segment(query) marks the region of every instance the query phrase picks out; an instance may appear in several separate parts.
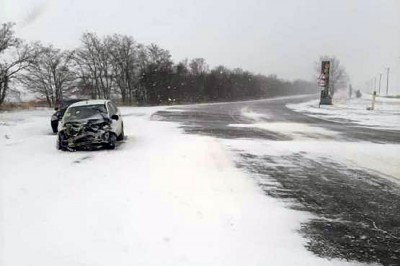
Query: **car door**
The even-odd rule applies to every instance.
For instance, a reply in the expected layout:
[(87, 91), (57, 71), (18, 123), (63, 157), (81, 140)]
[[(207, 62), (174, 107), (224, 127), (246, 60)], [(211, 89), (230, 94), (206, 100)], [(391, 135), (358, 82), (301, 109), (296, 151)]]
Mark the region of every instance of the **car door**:
[(110, 104), (115, 111), (115, 112), (118, 116), (119, 118), (117, 122), (118, 122), (118, 127), (119, 133), (120, 135), (123, 130), (123, 122), (120, 110), (119, 109), (115, 104), (116, 103), (110, 102)]
[(109, 114), (110, 119), (113, 115), (117, 115), (119, 119), (118, 120), (112, 119), (111, 118), (112, 124), (111, 123), (112, 130), (118, 137), (121, 134), (122, 130), (122, 120), (119, 112), (115, 105), (111, 102), (107, 102), (107, 107)]

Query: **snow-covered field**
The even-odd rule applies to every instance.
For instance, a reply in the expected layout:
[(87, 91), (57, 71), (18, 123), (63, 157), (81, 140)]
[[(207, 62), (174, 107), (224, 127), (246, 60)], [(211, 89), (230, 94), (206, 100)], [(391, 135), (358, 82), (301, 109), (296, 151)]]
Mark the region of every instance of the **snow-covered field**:
[(359, 125), (376, 128), (400, 130), (400, 99), (376, 97), (375, 110), (367, 110), (367, 107), (370, 107), (372, 102), (372, 96), (368, 95), (364, 95), (360, 98), (353, 98), (349, 99), (345, 98), (334, 99), (334, 104), (330, 106), (323, 105), (319, 107), (319, 99), (297, 104), (288, 104), (287, 107), (295, 111), (303, 113), (307, 115), (336, 122), (351, 122)]
[(183, 134), (176, 124), (151, 120), (151, 114), (163, 107), (151, 108), (123, 108), (125, 131), (128, 137), (116, 150), (89, 152), (62, 152), (55, 149), (55, 135), (51, 134), (49, 121), (52, 110), (41, 110), (0, 113), (0, 265), (7, 266), (121, 265), (344, 265), (345, 261), (320, 259), (306, 250), (303, 246), (305, 242), (297, 232), (301, 223), (310, 217), (306, 214), (285, 208), (283, 204), (264, 195), (253, 179), (234, 167), (233, 157), (224, 144), (215, 138)]

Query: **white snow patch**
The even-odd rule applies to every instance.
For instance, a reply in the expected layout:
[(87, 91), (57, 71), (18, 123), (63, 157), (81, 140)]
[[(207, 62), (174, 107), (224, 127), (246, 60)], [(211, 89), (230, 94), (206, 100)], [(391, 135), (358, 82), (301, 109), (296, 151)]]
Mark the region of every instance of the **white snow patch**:
[(270, 116), (266, 115), (268, 114), (263, 114), (257, 113), (253, 111), (246, 107), (241, 109), (241, 115), (244, 117), (249, 118), (249, 119), (257, 122), (265, 120), (270, 119)]
[(366, 108), (371, 106), (371, 96), (365, 96), (358, 99), (357, 98), (347, 99), (334, 99), (334, 103), (332, 106), (322, 105), (319, 109), (319, 99), (297, 104), (287, 104), (287, 107), (295, 111), (303, 113), (310, 116), (337, 122), (349, 121), (359, 125), (376, 128), (400, 130), (400, 99), (392, 99), (380, 97), (376, 97), (375, 110), (370, 111)]
[(212, 138), (182, 134), (176, 124), (149, 120), (153, 113), (166, 107), (148, 108), (133, 108), (123, 107), (124, 125), (128, 139), (114, 151), (78, 152), (73, 153), (57, 151), (55, 147), (56, 136), (51, 134), (50, 121), (51, 110), (2, 113), (0, 119), (0, 265), (9, 266), (30, 265), (34, 266), (105, 265), (310, 265), (339, 265), (350, 264), (343, 261), (318, 258), (304, 248), (305, 241), (296, 232), (302, 222), (309, 218), (306, 214), (287, 209), (274, 199), (265, 196), (253, 180), (235, 168), (230, 153), (225, 152), (223, 143)]
[(330, 130), (319, 127), (312, 126), (305, 124), (300, 123), (280, 122), (267, 122), (265, 123), (243, 124), (230, 124), (229, 126), (233, 127), (254, 128), (258, 128), (263, 129), (268, 131), (272, 131), (276, 133), (288, 135), (288, 136), (299, 139), (320, 138), (337, 136), (339, 134)]

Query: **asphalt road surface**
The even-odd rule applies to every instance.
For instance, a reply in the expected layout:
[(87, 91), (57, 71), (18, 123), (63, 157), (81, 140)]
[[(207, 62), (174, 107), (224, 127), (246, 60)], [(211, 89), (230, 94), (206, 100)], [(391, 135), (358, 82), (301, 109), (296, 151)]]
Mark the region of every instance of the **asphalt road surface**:
[[(309, 212), (315, 215), (315, 218), (302, 225), (300, 232), (307, 238), (307, 249), (322, 257), (353, 260), (365, 263), (379, 263), (385, 265), (400, 265), (400, 188), (399, 183), (384, 176), (380, 173), (328, 159), (320, 160), (313, 160), (301, 153), (295, 153), (287, 155), (262, 156), (248, 152), (235, 151), (239, 154), (236, 165), (251, 176), (256, 176), (259, 184), (267, 195), (293, 203), (288, 205), (292, 208)], [(361, 142), (400, 144), (400, 132), (393, 130), (376, 130), (355, 125), (348, 121), (336, 123), (307, 116), (290, 110), (285, 105), (289, 103), (301, 102), (317, 97), (311, 96), (282, 98), (243, 102), (209, 104), (178, 107), (184, 111), (173, 110), (156, 112), (155, 116), (160, 120), (179, 122), (186, 133), (206, 135), (222, 139), (239, 140), (245, 138), (254, 140), (283, 141), (292, 141), (290, 136), (274, 131), (249, 127), (233, 127), (229, 124), (249, 124), (255, 122), (242, 115), (241, 110), (246, 108), (258, 114), (266, 114), (260, 118), (264, 122), (278, 122), (299, 123), (323, 128), (341, 134), (334, 134), (330, 137), (332, 141)], [(319, 137), (311, 134), (307, 138)]]

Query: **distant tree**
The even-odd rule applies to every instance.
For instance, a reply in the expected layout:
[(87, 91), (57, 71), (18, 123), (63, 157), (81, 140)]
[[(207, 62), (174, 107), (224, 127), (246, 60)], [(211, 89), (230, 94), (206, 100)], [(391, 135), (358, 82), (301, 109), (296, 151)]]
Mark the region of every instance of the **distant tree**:
[(339, 59), (335, 57), (324, 56), (320, 56), (319, 61), (315, 62), (316, 78), (316, 80), (319, 76), (321, 71), (321, 62), (324, 61), (329, 61), (331, 62), (330, 67), (330, 81), (329, 79), (331, 95), (332, 94), (333, 95), (339, 90), (346, 89), (349, 81), (349, 77), (344, 67), (341, 63)]
[(25, 86), (27, 90), (45, 98), (50, 107), (61, 101), (66, 93), (67, 95), (73, 88), (74, 83), (76, 79), (76, 73), (73, 69), (73, 52), (69, 51), (63, 51), (52, 46), (44, 46), (38, 43), (34, 48), (38, 55), (33, 64), (28, 66), (18, 80)]
[(112, 90), (114, 83), (113, 68), (111, 60), (112, 58), (104, 39), (100, 39), (95, 33), (84, 33), (81, 39), (81, 46), (76, 50), (74, 58), (79, 72), (80, 86), (84, 87), (86, 91), (90, 91), (90, 96), (93, 98), (100, 98), (109, 99), (111, 98)]
[(173, 66), (173, 74), (171, 82), (172, 91), (171, 94), (173, 102), (177, 103), (188, 102), (190, 97), (190, 93), (191, 93), (188, 89), (190, 86), (190, 73), (188, 65), (188, 60), (186, 59)]
[(212, 69), (208, 77), (207, 86), (205, 90), (207, 96), (208, 96), (206, 100), (217, 101), (223, 101), (231, 99), (231, 92), (233, 88), (231, 82), (231, 71), (224, 66), (218, 66)]
[(11, 23), (5, 23), (1, 25), (0, 32), (0, 53), (2, 53), (6, 50), (12, 48), (10, 47), (15, 47), (21, 44), (21, 40), (15, 37), (15, 32), (14, 34), (13, 28), (15, 24)]
[(207, 100), (208, 99), (207, 95), (205, 91), (207, 79), (209, 68), (204, 58), (193, 58), (189, 63), (189, 80), (188, 84), (190, 84), (190, 86), (189, 90), (191, 94), (192, 101), (197, 102), (202, 102)]
[(239, 68), (237, 68), (232, 71), (231, 71), (232, 95), (232, 100), (249, 99), (253, 97), (258, 97), (258, 89), (257, 85), (256, 78), (253, 74), (247, 71), (245, 71)]
[(3, 103), (7, 95), (10, 90), (10, 86), (14, 80), (18, 77), (18, 75), (32, 64), (37, 56), (37, 54), (33, 47), (24, 43), (24, 42), (16, 37), (13, 29), (14, 25), (13, 23), (6, 23), (1, 25), (0, 30), (0, 105)]
[(173, 65), (169, 51), (165, 50), (154, 44), (152, 44), (144, 48), (144, 54), (142, 55), (143, 59), (146, 59), (140, 78), (140, 82), (142, 86), (146, 91), (147, 103), (152, 104), (156, 104), (169, 103), (172, 99), (172, 89)]
[(208, 66), (204, 58), (195, 58), (191, 60), (189, 64), (191, 74), (195, 76), (199, 76), (208, 72)]
[(139, 83), (140, 68), (139, 55), (141, 46), (135, 42), (133, 38), (128, 36), (115, 34), (114, 35), (105, 37), (105, 41), (107, 50), (111, 55), (111, 63), (113, 70), (113, 76), (115, 80), (115, 88), (118, 94), (120, 94), (122, 103), (127, 104), (131, 104), (135, 98)]

